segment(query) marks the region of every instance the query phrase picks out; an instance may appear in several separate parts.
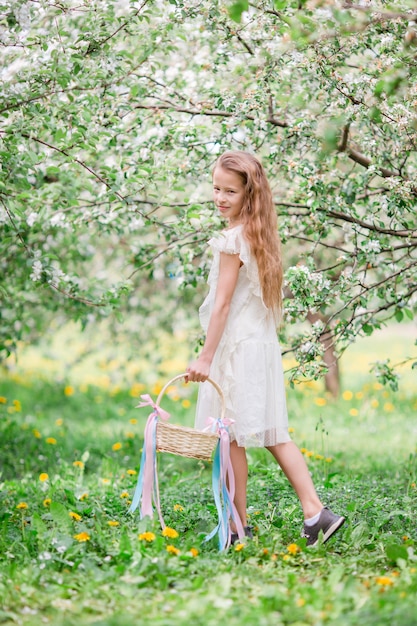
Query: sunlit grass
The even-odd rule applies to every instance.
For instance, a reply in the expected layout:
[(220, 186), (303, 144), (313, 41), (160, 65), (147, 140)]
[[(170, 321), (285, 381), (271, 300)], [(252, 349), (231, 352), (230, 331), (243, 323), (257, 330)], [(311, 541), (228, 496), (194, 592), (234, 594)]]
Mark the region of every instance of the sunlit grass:
[[(354, 359), (343, 371), (343, 391), (337, 402), (325, 392), (321, 383), (309, 381), (287, 390), (291, 435), (302, 450), (322, 500), (348, 517), (344, 528), (324, 547), (309, 549), (299, 535), (303, 520), (299, 504), (285, 477), (265, 450), (248, 449), (249, 468), (248, 503), (249, 523), (255, 528), (255, 539), (219, 555), (215, 544), (202, 541), (216, 523), (209, 464), (166, 454), (157, 455), (163, 513), (169, 529), (163, 534), (157, 520), (142, 520), (127, 513), (136, 484), (148, 408), (136, 408), (142, 393), (149, 393), (155, 398), (174, 371), (162, 376), (156, 373), (147, 381), (134, 378), (125, 385), (104, 368), (94, 384), (63, 373), (40, 379), (24, 368), (3, 374), (0, 386), (0, 469), (0, 594), (2, 598), (1, 621), (6, 624), (70, 626), (135, 626), (139, 623), (216, 626), (220, 619), (233, 626), (258, 624), (314, 626), (341, 623), (345, 626), (409, 626), (417, 587), (416, 525), (417, 471), (417, 395), (406, 377), (397, 394), (358, 370)], [(197, 385), (171, 384), (162, 402), (174, 422), (192, 426)], [(367, 348), (363, 356), (367, 360), (372, 351)]]

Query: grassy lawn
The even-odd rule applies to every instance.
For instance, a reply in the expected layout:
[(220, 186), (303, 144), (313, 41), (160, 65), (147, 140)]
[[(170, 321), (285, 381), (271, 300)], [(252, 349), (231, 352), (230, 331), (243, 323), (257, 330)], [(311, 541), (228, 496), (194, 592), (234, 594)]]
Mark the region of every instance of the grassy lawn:
[[(90, 385), (68, 380), (40, 379), (23, 371), (4, 374), (0, 383), (0, 604), (0, 624), (72, 626), (195, 625), (282, 625), (411, 626), (416, 624), (417, 560), (416, 500), (417, 494), (417, 397), (411, 371), (407, 372), (397, 394), (368, 379), (364, 365), (372, 351), (365, 345), (344, 362), (344, 395), (334, 402), (314, 383), (287, 390), (292, 436), (305, 455), (322, 500), (348, 519), (342, 530), (325, 545), (307, 549), (300, 535), (303, 517), (295, 495), (271, 457), (263, 450), (250, 449), (249, 513), (256, 537), (240, 549), (219, 553), (215, 544), (202, 542), (205, 534), (215, 526), (216, 513), (211, 490), (211, 469), (208, 464), (166, 454), (159, 454), (159, 476), (164, 520), (179, 536), (164, 537), (156, 520), (142, 520), (126, 513), (137, 480), (143, 431), (148, 409), (135, 409), (140, 393), (155, 395), (159, 387)], [(164, 405), (177, 423), (192, 424), (195, 387), (178, 386), (171, 390)]]

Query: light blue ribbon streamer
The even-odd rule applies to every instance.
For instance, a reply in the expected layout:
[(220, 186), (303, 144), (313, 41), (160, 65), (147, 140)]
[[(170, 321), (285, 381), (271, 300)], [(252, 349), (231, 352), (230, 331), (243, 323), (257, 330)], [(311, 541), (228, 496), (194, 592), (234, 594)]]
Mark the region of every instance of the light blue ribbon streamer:
[(221, 463), (220, 438), (217, 444), (213, 461), (212, 480), (212, 489), (218, 515), (218, 524), (205, 539), (206, 542), (210, 541), (218, 533), (219, 543), (219, 550), (221, 551), (225, 549), (228, 543), (229, 535), (227, 519), (227, 512), (224, 501), (223, 506), (222, 505), (220, 493), (221, 471)]

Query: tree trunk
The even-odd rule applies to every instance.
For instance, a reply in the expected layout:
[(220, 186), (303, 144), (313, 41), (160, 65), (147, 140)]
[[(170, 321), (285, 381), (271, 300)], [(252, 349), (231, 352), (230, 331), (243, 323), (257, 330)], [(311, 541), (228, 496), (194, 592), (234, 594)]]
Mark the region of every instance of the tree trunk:
[[(338, 361), (332, 344), (334, 340), (330, 331), (329, 331), (324, 333), (320, 337), (320, 341), (324, 349), (323, 359), (328, 369), (324, 379), (325, 381), (325, 388), (334, 398), (338, 397), (340, 389), (340, 373)], [(320, 319), (324, 324), (327, 321), (326, 316), (318, 313), (308, 313), (307, 318), (311, 324), (313, 324)]]

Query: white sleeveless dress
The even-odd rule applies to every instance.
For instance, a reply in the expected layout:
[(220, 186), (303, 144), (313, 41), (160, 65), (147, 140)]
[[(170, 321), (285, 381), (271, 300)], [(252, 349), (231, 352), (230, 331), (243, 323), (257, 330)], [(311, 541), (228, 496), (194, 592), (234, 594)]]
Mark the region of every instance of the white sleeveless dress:
[[(201, 325), (206, 333), (213, 308), (219, 274), (220, 253), (238, 254), (242, 262), (225, 329), (210, 368), (210, 377), (219, 384), (225, 395), (226, 417), (235, 421), (230, 428), (231, 439), (236, 440), (238, 445), (244, 447), (263, 447), (291, 441), (289, 434), (281, 353), (273, 314), (263, 303), (257, 264), (239, 226), (224, 231), (208, 242), (213, 254), (213, 260), (208, 279), (209, 292), (199, 311)], [(195, 427), (202, 431), (207, 425), (207, 417), (220, 417), (220, 402), (218, 394), (210, 383), (206, 382), (199, 385)]]

